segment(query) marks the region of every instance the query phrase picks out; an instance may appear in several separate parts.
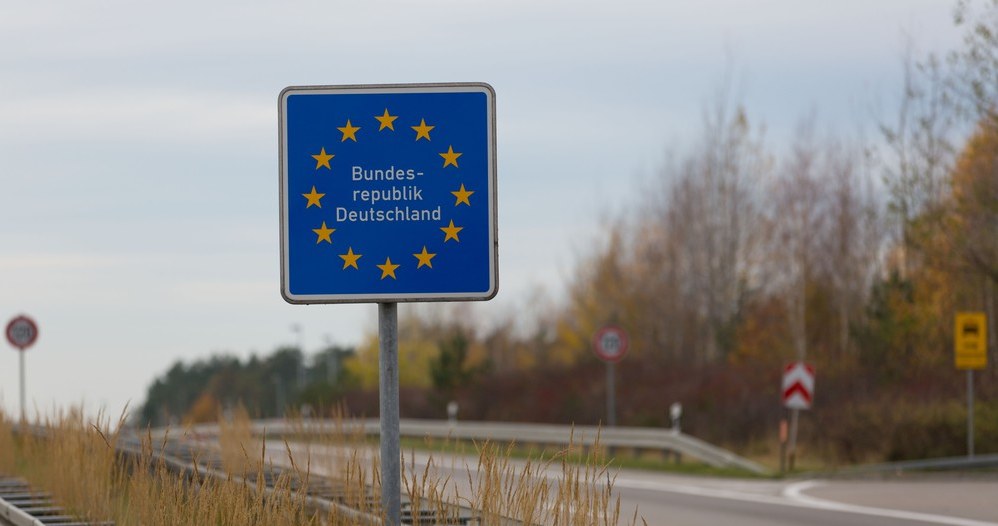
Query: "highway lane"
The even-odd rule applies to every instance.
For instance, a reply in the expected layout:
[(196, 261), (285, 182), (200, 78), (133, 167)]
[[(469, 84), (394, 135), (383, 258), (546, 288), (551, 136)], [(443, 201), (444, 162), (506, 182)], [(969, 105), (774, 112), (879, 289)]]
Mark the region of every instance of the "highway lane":
[(811, 480), (778, 482), (723, 479), (704, 479), (671, 475), (627, 472), (618, 476), (615, 487), (624, 502), (635, 505), (650, 524), (663, 524), (679, 526), (712, 523), (717, 524), (758, 525), (909, 525), (942, 524), (956, 526), (995, 526), (998, 522), (998, 479), (968, 482), (888, 480), (872, 481), (829, 481)]
[(804, 500), (816, 498), (826, 502), (840, 502), (852, 505), (902, 509), (918, 513), (949, 514), (984, 521), (998, 522), (998, 472), (987, 475), (966, 475), (958, 473), (895, 477), (887, 482), (862, 480), (810, 481), (799, 483), (787, 489), (793, 498)]
[(893, 519), (866, 515), (850, 515), (803, 506), (793, 506), (773, 500), (751, 499), (734, 499), (714, 496), (641, 489), (618, 488), (625, 506), (636, 503), (639, 515), (650, 525), (686, 526), (691, 525), (788, 526), (792, 525), (839, 526), (845, 525), (864, 526), (894, 526), (911, 523), (897, 521)]
[[(678, 475), (634, 470), (615, 471), (614, 495), (620, 497), (621, 509), (620, 525), (630, 524), (634, 511), (650, 525), (679, 526), (712, 524), (740, 526), (787, 526), (794, 525), (839, 526), (916, 526), (933, 524), (956, 526), (998, 526), (998, 476), (973, 480), (932, 479), (876, 480), (849, 481), (732, 479)], [(469, 468), (474, 473), (479, 457), (410, 451), (404, 453), (406, 463), (412, 472), (429, 474), (431, 479), (449, 479), (450, 491), (466, 496), (475, 493), (468, 479)], [(328, 460), (345, 457), (344, 452), (328, 446), (291, 444), (291, 448), (300, 466), (307, 448), (311, 452), (312, 466), (317, 472), (337, 470)], [(538, 473), (549, 481), (557, 481), (562, 475), (560, 464), (553, 464)], [(284, 442), (267, 445), (276, 462), (287, 452)], [(515, 469), (522, 469), (526, 462), (510, 460)], [(375, 451), (364, 453), (364, 458), (373, 458)]]

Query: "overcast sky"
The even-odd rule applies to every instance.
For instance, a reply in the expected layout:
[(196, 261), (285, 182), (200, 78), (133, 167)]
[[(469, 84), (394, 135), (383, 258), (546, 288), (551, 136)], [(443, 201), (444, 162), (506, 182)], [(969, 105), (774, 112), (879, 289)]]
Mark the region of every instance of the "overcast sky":
[[(376, 328), (376, 305), (292, 306), (279, 293), (277, 97), (285, 86), (463, 81), (491, 83), (497, 94), (500, 290), (495, 301), (474, 306), (479, 317), (505, 314), (521, 306), (538, 287), (557, 300), (579, 254), (601, 231), (600, 219), (637, 196), (641, 184), (660, 166), (667, 150), (687, 144), (699, 133), (701, 113), (730, 68), (752, 121), (766, 124), (769, 144), (779, 148), (801, 116), (815, 110), (824, 127), (852, 131), (897, 98), (905, 32), (921, 50), (946, 50), (960, 41), (951, 21), (952, 2), (944, 0), (784, 0), (554, 1), (374, 0), (294, 2), (108, 0), (104, 1), (4, 2), (0, 13), (0, 322), (24, 312), (37, 320), (42, 336), (26, 354), (28, 405), (45, 411), (79, 402), (117, 414), (127, 401), (139, 406), (151, 381), (177, 359), (191, 360), (222, 351), (244, 357), (298, 341), (291, 325), (300, 324), (309, 353), (328, 342), (351, 345)], [(0, 397), (9, 412), (18, 408), (18, 354), (5, 344), (0, 357)]]

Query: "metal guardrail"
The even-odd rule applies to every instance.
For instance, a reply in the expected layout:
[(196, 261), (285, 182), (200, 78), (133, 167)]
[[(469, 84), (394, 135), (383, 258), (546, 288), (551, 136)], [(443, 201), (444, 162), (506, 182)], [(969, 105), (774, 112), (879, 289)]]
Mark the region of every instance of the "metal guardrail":
[[(666, 429), (623, 427), (572, 426), (544, 424), (422, 420), (417, 419), (401, 419), (400, 434), (408, 437), (484, 441), (514, 442), (522, 444), (574, 445), (588, 447), (598, 444), (605, 447), (665, 451), (691, 457), (714, 467), (740, 469), (760, 475), (771, 474), (768, 469), (750, 460), (691, 436)], [(336, 430), (349, 433), (361, 432), (374, 437), (380, 433), (380, 422), (376, 419), (356, 419), (337, 421), (310, 419), (291, 421), (281, 419), (255, 420), (252, 427), (256, 434), (285, 435), (302, 433), (311, 434), (325, 434)], [(194, 433), (213, 434), (216, 428), (213, 424), (192, 427)]]

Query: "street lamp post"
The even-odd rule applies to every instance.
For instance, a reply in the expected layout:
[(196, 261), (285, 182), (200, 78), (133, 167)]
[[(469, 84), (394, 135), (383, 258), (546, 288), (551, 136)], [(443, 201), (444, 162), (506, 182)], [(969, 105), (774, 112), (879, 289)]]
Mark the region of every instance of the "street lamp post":
[(299, 324), (292, 324), (291, 330), (297, 334), (297, 344), (296, 344), (300, 354), (300, 358), (298, 362), (297, 373), (297, 391), (300, 393), (305, 389), (305, 368), (304, 363), (305, 357), (304, 342), (303, 327)]

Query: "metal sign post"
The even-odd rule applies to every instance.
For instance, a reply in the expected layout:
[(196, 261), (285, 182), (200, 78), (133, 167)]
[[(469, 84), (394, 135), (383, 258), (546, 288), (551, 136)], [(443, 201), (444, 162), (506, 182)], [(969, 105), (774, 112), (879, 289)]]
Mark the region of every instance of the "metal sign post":
[(379, 303), (379, 404), (380, 410), (381, 492), (383, 508), (386, 516), (387, 524), (394, 525), (400, 524), (401, 495), (401, 486), (400, 475), (401, 471), (399, 390), (398, 327), (396, 303)]
[(787, 452), (789, 469), (793, 471), (795, 467), (796, 455), (796, 449), (799, 421), (800, 408), (793, 408), (791, 411), (791, 417), (789, 443)]
[(974, 434), (974, 380), (973, 375), (974, 371), (971, 369), (966, 370), (967, 392), (967, 443), (968, 457), (974, 457), (975, 453)]
[(607, 420), (606, 425), (610, 427), (616, 426), (616, 398), (615, 375), (615, 364), (612, 362), (606, 362), (606, 410)]
[(974, 370), (986, 368), (987, 362), (987, 320), (984, 312), (958, 312), (955, 317), (954, 344), (954, 354), (956, 369), (966, 369), (967, 399), (967, 447), (968, 457), (973, 457), (975, 453), (974, 434)]
[(605, 326), (594, 335), (594, 351), (606, 364), (606, 425), (613, 428), (616, 424), (616, 408), (615, 363), (619, 362), (626, 355), (628, 348), (628, 340), (626, 332), (621, 328), (614, 326)]
[(806, 410), (811, 408), (814, 392), (815, 372), (814, 367), (802, 361), (797, 361), (785, 366), (782, 378), (782, 400), (785, 407), (791, 410), (791, 417), (789, 435), (789, 443), (787, 452), (789, 456), (789, 469), (793, 471), (796, 457), (796, 449), (799, 421), (799, 410)]
[(9, 343), (19, 350), (19, 371), (20, 417), (20, 421), (24, 422), (26, 418), (26, 398), (25, 361), (24, 357), (26, 349), (34, 344), (38, 336), (38, 328), (36, 323), (30, 318), (24, 315), (19, 315), (11, 320), (6, 327), (6, 336)]
[(448, 84), (419, 84), (288, 87), (279, 96), (281, 294), (288, 303), (377, 303), (379, 307), (379, 347), (382, 509), (389, 526), (399, 525), (401, 516), (401, 456), (399, 434), (399, 374), (397, 302), (490, 300), (498, 291), (498, 256), (495, 109), (495, 94), (490, 85), (478, 83)]
[(20, 400), (20, 422), (26, 422), (26, 388), (24, 352), (19, 352), (19, 382), (20, 390), (19, 388)]

